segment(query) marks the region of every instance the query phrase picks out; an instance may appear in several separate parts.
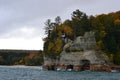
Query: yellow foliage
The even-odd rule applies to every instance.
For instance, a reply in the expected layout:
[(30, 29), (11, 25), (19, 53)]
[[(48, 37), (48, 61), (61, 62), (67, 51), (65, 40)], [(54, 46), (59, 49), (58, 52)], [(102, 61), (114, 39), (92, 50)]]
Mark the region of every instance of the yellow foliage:
[(62, 32), (60, 30), (58, 33), (58, 37), (59, 35), (61, 38)]
[(105, 37), (106, 36), (106, 32), (105, 31), (101, 31), (100, 33), (101, 37)]
[(97, 42), (97, 46), (100, 48), (102, 48), (103, 44), (103, 42), (101, 40)]
[(48, 51), (52, 49), (53, 47), (54, 49), (54, 45), (51, 41), (48, 46)]
[(61, 28), (61, 30), (65, 32), (67, 35), (71, 35), (73, 31), (70, 27), (66, 25), (62, 25)]
[(109, 58), (111, 62), (112, 60), (113, 62), (113, 54), (110, 54)]
[(54, 48), (56, 53), (60, 52), (62, 48), (62, 40), (58, 38), (55, 40), (55, 48)]

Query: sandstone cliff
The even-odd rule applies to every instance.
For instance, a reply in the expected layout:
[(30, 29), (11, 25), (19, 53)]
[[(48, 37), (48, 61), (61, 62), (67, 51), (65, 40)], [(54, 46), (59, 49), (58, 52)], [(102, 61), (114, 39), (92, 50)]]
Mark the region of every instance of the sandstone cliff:
[(96, 50), (97, 46), (96, 47), (96, 42), (94, 34), (94, 32), (90, 31), (91, 32), (87, 32), (83, 35), (85, 36), (80, 36), (78, 37), (73, 41), (68, 42), (64, 47), (62, 52), (61, 55), (60, 60), (60, 64), (64, 64), (71, 65), (69, 64), (74, 65), (81, 65), (85, 64), (82, 62), (85, 61), (85, 60), (89, 62), (91, 64), (99, 64), (103, 65), (104, 64), (108, 65), (109, 64), (109, 60), (107, 56), (101, 51), (100, 50)]

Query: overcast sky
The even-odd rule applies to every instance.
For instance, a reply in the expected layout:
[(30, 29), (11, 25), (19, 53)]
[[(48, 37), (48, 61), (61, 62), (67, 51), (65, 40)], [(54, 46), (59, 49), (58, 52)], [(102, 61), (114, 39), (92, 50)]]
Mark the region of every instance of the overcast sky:
[(77, 9), (84, 12), (88, 15), (95, 15), (105, 13), (115, 12), (120, 10), (120, 0), (0, 0), (0, 49), (33, 49), (38, 50), (43, 49), (43, 43), (42, 38), (44, 38), (44, 28), (43, 30), (44, 22), (48, 19), (52, 19), (53, 21), (56, 16), (60, 16), (62, 19), (63, 22), (66, 19), (70, 19), (71, 15), (71, 13)]

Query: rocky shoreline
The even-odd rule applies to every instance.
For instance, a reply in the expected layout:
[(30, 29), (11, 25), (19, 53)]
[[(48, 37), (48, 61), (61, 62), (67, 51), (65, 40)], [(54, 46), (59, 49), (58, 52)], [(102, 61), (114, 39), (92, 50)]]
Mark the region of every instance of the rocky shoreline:
[(73, 65), (43, 65), (42, 68), (43, 66), (43, 70), (47, 70), (60, 71), (98, 71), (111, 72), (120, 72), (120, 66), (117, 66), (113, 65), (115, 66), (101, 65), (93, 65), (87, 66)]

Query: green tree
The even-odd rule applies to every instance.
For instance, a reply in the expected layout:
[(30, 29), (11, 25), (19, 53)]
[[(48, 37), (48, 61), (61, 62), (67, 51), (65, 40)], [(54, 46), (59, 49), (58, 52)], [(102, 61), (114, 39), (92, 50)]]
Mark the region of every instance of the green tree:
[(45, 27), (44, 25), (45, 29), (44, 27), (45, 31), (46, 32), (44, 33), (49, 35), (50, 33), (51, 28), (52, 30), (52, 24), (50, 19), (48, 19), (45, 23)]
[(60, 16), (57, 16), (55, 19), (56, 26), (60, 26), (62, 22)]

